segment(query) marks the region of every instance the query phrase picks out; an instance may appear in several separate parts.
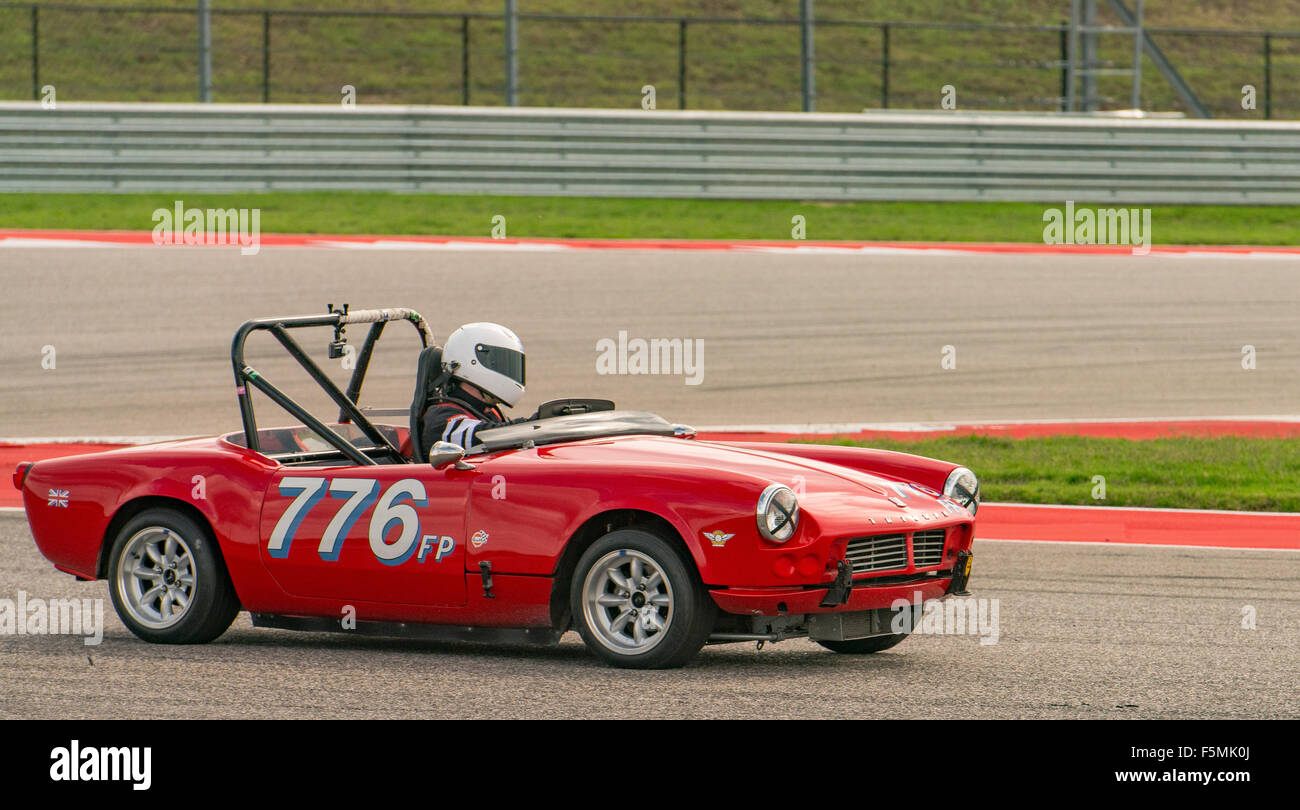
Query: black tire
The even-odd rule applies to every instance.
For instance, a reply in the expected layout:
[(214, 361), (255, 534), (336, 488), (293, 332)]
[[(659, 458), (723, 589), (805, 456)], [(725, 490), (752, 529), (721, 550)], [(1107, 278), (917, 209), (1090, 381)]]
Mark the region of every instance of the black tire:
[[(144, 511), (127, 522), (119, 532), (110, 549), (108, 561), (108, 578), (110, 595), (119, 618), (135, 636), (152, 643), (181, 644), (206, 643), (218, 637), (227, 630), (240, 610), (239, 601), (211, 533), (192, 518), (176, 510), (157, 508)], [(178, 555), (181, 572), (190, 571), (191, 583), (187, 586), (177, 574), (177, 566), (148, 565), (152, 558), (135, 556), (141, 545), (154, 537), (160, 538), (153, 546), (172, 540), (174, 549), (185, 549), (187, 557)], [(163, 578), (172, 569), (172, 586), (181, 594), (188, 587), (186, 606), (180, 610), (170, 607), (159, 609), (157, 620), (151, 623), (145, 614), (152, 609), (152, 604), (143, 604), (143, 597), (157, 587), (166, 585)], [(161, 575), (149, 583), (121, 570), (124, 562), (134, 565), (142, 561)], [(132, 553), (127, 555), (127, 545), (133, 545)], [(144, 589), (150, 586), (142, 595), (135, 592)]]
[[(595, 542), (579, 559), (572, 578), (570, 604), (574, 624), (589, 650), (611, 665), (624, 668), (657, 669), (680, 667), (692, 659), (701, 649), (713, 627), (716, 607), (692, 564), (684, 560), (672, 543), (653, 533), (639, 529), (627, 528), (610, 532)], [(639, 621), (645, 634), (645, 623), (656, 617), (663, 629), (651, 628), (648, 637), (657, 639), (645, 649), (621, 648), (616, 644), (622, 633), (611, 630), (626, 608), (618, 606), (603, 607), (587, 599), (588, 589), (612, 599), (621, 598), (621, 594), (607, 574), (600, 574), (617, 565), (626, 565), (629, 575), (633, 559), (640, 560), (643, 581), (651, 580), (645, 560), (660, 573), (662, 582), (649, 589), (629, 591), (628, 602), (638, 613), (638, 619), (627, 620), (623, 627), (632, 627)], [(667, 607), (646, 599), (651, 600), (669, 599)], [(635, 607), (638, 593), (643, 601)]]
[(911, 634), (906, 633), (894, 635), (880, 636), (861, 639), (843, 641), (821, 640), (816, 642), (822, 646), (837, 653), (846, 654), (868, 654), (878, 652), (892, 648), (907, 638)]

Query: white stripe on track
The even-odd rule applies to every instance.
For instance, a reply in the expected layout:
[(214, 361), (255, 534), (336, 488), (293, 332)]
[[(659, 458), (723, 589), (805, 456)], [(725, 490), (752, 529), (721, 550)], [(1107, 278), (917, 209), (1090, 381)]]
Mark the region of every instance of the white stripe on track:
[(173, 441), (191, 438), (201, 438), (201, 436), (192, 435), (160, 436), (120, 435), (118, 436), (92, 436), (88, 437), (58, 436), (0, 437), (0, 445), (71, 444), (103, 444), (130, 445), (147, 444), (168, 441)]
[(1024, 540), (976, 537), (973, 543), (1022, 543), (1062, 545), (1102, 546), (1114, 548), (1132, 547), (1189, 550), (1203, 550), (1299, 553), (1300, 549), (1218, 546), (1182, 545), (1137, 542), (1050, 540)]
[[(799, 423), (697, 426), (696, 431), (712, 433), (766, 433), (827, 434), (873, 432), (926, 432), (953, 431), (964, 428), (1020, 425), (1079, 425), (1125, 423), (1146, 424), (1204, 422), (1263, 422), (1300, 423), (1300, 415), (1163, 417), (1115, 417), (1084, 419), (1063, 418), (1023, 419), (992, 419), (955, 422), (839, 423)], [(42, 436), (0, 437), (0, 445), (43, 444), (141, 444), (203, 437), (191, 434), (150, 436), (132, 435), (104, 436)]]
[[(689, 251), (758, 253), (808, 257), (829, 256), (891, 256), (914, 255), (955, 258), (978, 255), (1021, 256), (1050, 256), (1071, 255), (1118, 258), (1145, 258), (1122, 252), (1109, 253), (1061, 250), (1025, 251), (999, 249), (978, 244), (963, 248), (962, 243), (907, 245), (808, 245), (733, 243), (694, 246), (684, 245), (654, 244), (654, 240), (627, 240), (633, 244), (583, 244), (591, 240), (522, 242), (513, 240), (492, 241), (486, 240), (466, 241), (450, 238), (445, 241), (421, 241), (391, 237), (372, 237), (369, 241), (333, 239), (323, 236), (296, 244), (260, 244), (258, 250), (317, 248), (362, 251), (486, 251), (527, 252), (636, 250), (641, 251)], [(1181, 259), (1296, 260), (1300, 253), (1263, 247), (1242, 251), (1212, 245), (1184, 250), (1162, 250), (1158, 245), (1148, 256)], [(106, 242), (88, 238), (26, 237), (0, 237), (0, 248), (122, 248), (161, 247), (144, 242)], [(166, 246), (162, 247), (234, 248), (238, 245), (204, 246)]]

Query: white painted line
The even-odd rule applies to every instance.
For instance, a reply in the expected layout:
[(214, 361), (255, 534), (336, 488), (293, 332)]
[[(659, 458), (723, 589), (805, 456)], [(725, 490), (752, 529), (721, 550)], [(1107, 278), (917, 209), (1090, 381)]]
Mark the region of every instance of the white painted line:
[(46, 239), (11, 237), (0, 238), (0, 247), (23, 248), (97, 248), (130, 247), (134, 245), (115, 242), (105, 242), (76, 239)]
[(909, 432), (954, 431), (960, 426), (953, 423), (807, 423), (800, 424), (781, 424), (730, 425), (714, 426), (696, 426), (698, 432), (741, 433), (777, 433), (810, 434), (852, 433), (871, 431)]
[(984, 502), (980, 506), (994, 506), (1018, 509), (1025, 508), (1092, 510), (1109, 513), (1114, 512), (1154, 512), (1193, 515), (1238, 515), (1261, 516), (1300, 517), (1300, 513), (1292, 512), (1262, 512), (1238, 510), (1218, 510), (1182, 508), (1134, 507), (1066, 504), (1007, 503), (1001, 502)]
[(1296, 254), (1276, 251), (1260, 250), (1253, 250), (1245, 252), (1235, 252), (1204, 250), (1198, 250), (1178, 253), (1170, 252), (1161, 252), (1151, 254), (1162, 257), (1192, 259), (1213, 259), (1217, 260), (1228, 259), (1259, 260), (1287, 260), (1294, 261), (1298, 258)]
[(550, 243), (536, 243), (504, 242), (498, 243), (461, 241), (429, 242), (395, 239), (381, 239), (369, 242), (339, 241), (323, 240), (311, 240), (305, 245), (299, 247), (321, 247), (358, 250), (461, 251), (509, 251), (548, 252), (581, 249), (570, 245)]
[(148, 444), (202, 437), (198, 436), (103, 436), (81, 437), (57, 436), (12, 437), (0, 437), (0, 445), (70, 444), (105, 444), (128, 445)]
[(1145, 548), (1193, 550), (1272, 552), (1298, 553), (1300, 549), (1217, 546), (1199, 545), (1182, 545), (1129, 542), (1081, 541), (1051, 540), (1024, 540), (975, 537), (974, 543), (1045, 544), (1071, 546), (1101, 546), (1113, 548)]
[[(1190, 248), (1155, 246), (1147, 256), (1138, 256), (1131, 253), (1060, 249), (1034, 243), (1004, 245), (987, 243), (865, 244), (764, 244), (758, 241), (726, 240), (675, 243), (671, 240), (643, 239), (622, 240), (598, 238), (585, 239), (493, 240), (466, 240), (455, 237), (436, 237), (428, 241), (392, 236), (365, 235), (352, 239), (341, 239), (334, 235), (323, 235), (318, 240), (307, 235), (292, 243), (261, 244), (258, 249), (305, 248), (341, 249), (359, 251), (595, 251), (624, 250), (673, 252), (690, 251), (754, 253), (802, 257), (837, 256), (884, 256), (918, 255), (948, 258), (967, 258), (975, 254), (1019, 257), (1078, 256), (1121, 258), (1229, 259), (1300, 261), (1300, 252), (1274, 248), (1234, 249), (1230, 246), (1199, 246)], [(66, 236), (0, 236), (0, 248), (102, 248), (161, 247), (145, 241), (102, 241), (70, 234)], [(235, 247), (209, 245), (187, 246), (166, 245), (165, 247)]]
[[(973, 420), (957, 422), (900, 422), (800, 423), (697, 426), (698, 432), (737, 433), (831, 434), (871, 432), (944, 432), (967, 428), (1033, 425), (1079, 425), (1124, 423), (1147, 424), (1208, 422), (1257, 422), (1300, 423), (1300, 414), (1281, 415), (1166, 417), (1112, 417), (1085, 419), (1067, 418)], [(0, 445), (33, 444), (142, 444), (204, 437), (192, 434), (153, 436), (48, 436), (0, 437)]]
[(968, 420), (957, 422), (837, 423), (798, 423), (709, 426), (695, 426), (699, 432), (719, 432), (828, 433), (952, 431), (962, 428), (1027, 425), (1140, 423), (1145, 424), (1202, 422), (1269, 422), (1300, 423), (1300, 415), (1244, 416), (1150, 417), (1114, 417), (1081, 419), (1075, 418), (1007, 419)]
[(738, 245), (727, 248), (732, 251), (799, 256), (846, 255), (858, 256), (862, 255), (893, 256), (922, 254), (927, 256), (968, 257), (978, 251), (928, 246), (842, 246), (828, 246), (824, 245), (796, 246), (775, 245), (771, 246), (755, 245)]

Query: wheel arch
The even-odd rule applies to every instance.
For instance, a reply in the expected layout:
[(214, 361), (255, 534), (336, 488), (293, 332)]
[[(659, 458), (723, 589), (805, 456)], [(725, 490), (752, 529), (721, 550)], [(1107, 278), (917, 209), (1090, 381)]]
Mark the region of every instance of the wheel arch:
[(616, 508), (604, 510), (590, 517), (568, 538), (557, 562), (553, 578), (549, 605), (552, 628), (562, 633), (571, 626), (572, 619), (569, 606), (569, 593), (575, 568), (585, 551), (601, 537), (617, 529), (634, 528), (649, 531), (670, 543), (695, 575), (700, 576), (698, 561), (682, 534), (672, 521), (657, 513), (640, 508)]
[(148, 495), (135, 498), (122, 504), (110, 520), (101, 539), (95, 575), (100, 579), (106, 579), (108, 572), (109, 554), (118, 534), (126, 523), (141, 513), (156, 508), (173, 510), (192, 519), (207, 533), (217, 558), (222, 568), (226, 568), (224, 557), (212, 523), (204, 513), (192, 504), (183, 500), (166, 496)]

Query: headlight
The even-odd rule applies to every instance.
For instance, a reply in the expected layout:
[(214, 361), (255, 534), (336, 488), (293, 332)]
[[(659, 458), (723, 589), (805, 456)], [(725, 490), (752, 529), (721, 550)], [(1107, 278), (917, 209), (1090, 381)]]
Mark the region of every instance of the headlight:
[(943, 488), (943, 495), (953, 500), (968, 510), (971, 515), (975, 515), (979, 507), (980, 495), (978, 479), (972, 471), (963, 467), (959, 467), (950, 473)]
[(799, 512), (796, 496), (792, 490), (782, 484), (771, 484), (762, 492), (757, 507), (757, 521), (760, 534), (766, 539), (779, 543), (787, 541), (794, 533), (797, 527)]

